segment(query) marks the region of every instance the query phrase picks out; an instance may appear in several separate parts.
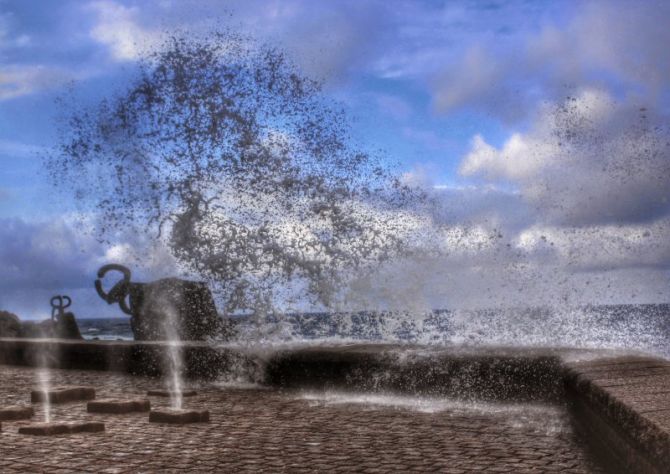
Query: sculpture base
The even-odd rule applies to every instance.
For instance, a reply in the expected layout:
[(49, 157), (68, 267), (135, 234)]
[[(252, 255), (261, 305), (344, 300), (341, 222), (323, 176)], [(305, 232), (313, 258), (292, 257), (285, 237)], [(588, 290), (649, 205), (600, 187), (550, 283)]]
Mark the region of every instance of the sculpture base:
[(46, 402), (47, 401), (51, 403), (62, 403), (74, 401), (89, 400), (95, 399), (95, 389), (91, 387), (77, 386), (69, 386), (65, 387), (55, 387), (46, 391), (42, 390), (33, 390), (31, 393), (31, 401), (34, 403)]
[(6, 407), (0, 408), (0, 421), (22, 420), (31, 418), (34, 414), (34, 409), (30, 406), (10, 406)]
[[(177, 395), (177, 392), (166, 390), (149, 390), (147, 393), (148, 396), (169, 397), (172, 398)], [(197, 395), (197, 392), (193, 390), (186, 390), (181, 392), (181, 397), (191, 397)]]
[(146, 399), (133, 399), (129, 400), (117, 399), (102, 399), (88, 402), (87, 407), (87, 411), (91, 413), (122, 414), (134, 412), (145, 412), (150, 410), (150, 401)]
[(96, 422), (72, 422), (68, 423), (42, 423), (25, 426), (19, 428), (18, 433), (22, 434), (38, 436), (48, 436), (79, 433), (92, 433), (105, 431), (105, 427), (104, 423)]
[(161, 409), (159, 410), (151, 410), (149, 416), (149, 421), (156, 423), (181, 424), (209, 422), (209, 410), (194, 410), (172, 409)]

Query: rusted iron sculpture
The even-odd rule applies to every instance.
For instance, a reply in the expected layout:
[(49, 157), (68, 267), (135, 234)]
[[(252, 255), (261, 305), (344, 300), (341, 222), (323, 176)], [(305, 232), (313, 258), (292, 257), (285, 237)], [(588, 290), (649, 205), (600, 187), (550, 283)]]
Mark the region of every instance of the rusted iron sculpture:
[(70, 307), (72, 302), (70, 297), (66, 295), (56, 295), (51, 298), (50, 303), (52, 310), (51, 315), (51, 319), (54, 323), (59, 319), (64, 316), (66, 308)]
[(51, 311), (51, 321), (44, 322), (51, 324), (46, 324), (43, 329), (53, 337), (65, 339), (82, 339), (75, 316), (72, 312), (64, 311), (71, 306), (72, 302), (71, 298), (66, 295), (55, 295), (50, 299)]
[[(122, 311), (131, 316), (131, 326), (135, 340), (204, 340), (220, 333), (222, 324), (217, 312), (212, 295), (205, 283), (172, 278), (163, 279), (148, 283), (131, 282), (131, 272), (127, 267), (117, 264), (108, 264), (99, 269), (95, 283), (96, 290), (100, 297), (109, 304), (118, 303)], [(108, 292), (104, 291), (101, 280), (110, 271), (120, 272), (122, 277)]]

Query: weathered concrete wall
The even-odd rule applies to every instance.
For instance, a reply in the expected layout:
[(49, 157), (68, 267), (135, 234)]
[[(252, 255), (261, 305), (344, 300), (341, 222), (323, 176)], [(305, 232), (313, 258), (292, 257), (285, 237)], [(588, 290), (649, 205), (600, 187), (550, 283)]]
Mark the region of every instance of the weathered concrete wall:
[(266, 380), (268, 384), (286, 387), (334, 388), (367, 391), (385, 391), (433, 396), (446, 396), (469, 399), (531, 401), (544, 400), (558, 400), (563, 398), (562, 367), (558, 356), (548, 351), (498, 349), (489, 351), (467, 351), (375, 345), (349, 347), (319, 347), (280, 352), (271, 359), (266, 368)]
[(573, 418), (579, 430), (583, 432), (601, 459), (609, 461), (608, 469), (613, 472), (670, 473), (670, 362), (655, 358), (630, 356), (602, 359), (566, 364), (566, 390), (573, 414)]
[[(95, 370), (124, 372), (137, 375), (160, 376), (165, 370), (166, 366), (168, 345), (164, 342), (112, 341), (83, 341), (36, 339), (0, 339), (0, 364), (37, 366), (45, 363), (51, 367), (70, 369)], [(239, 352), (223, 348), (215, 348), (205, 343), (190, 342), (181, 344), (180, 349), (183, 355), (184, 377), (193, 378), (213, 379), (232, 370), (242, 364), (253, 364), (251, 360)]]

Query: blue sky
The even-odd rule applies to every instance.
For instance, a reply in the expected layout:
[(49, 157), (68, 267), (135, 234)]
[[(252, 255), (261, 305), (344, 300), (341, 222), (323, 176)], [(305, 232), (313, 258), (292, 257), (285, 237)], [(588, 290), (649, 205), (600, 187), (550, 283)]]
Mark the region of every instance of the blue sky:
[[(431, 188), (444, 203), (442, 217), (461, 235), (448, 257), (431, 271), (421, 262), (417, 278), (427, 290), (422, 299), (427, 306), (516, 304), (520, 294), (577, 304), (587, 302), (670, 301), (670, 248), (668, 243), (670, 170), (666, 128), (670, 111), (670, 3), (659, 1), (379, 1), (375, 0), (287, 1), (49, 1), (0, 0), (0, 224), (0, 263), (11, 270), (0, 281), (0, 307), (27, 317), (45, 316), (47, 295), (56, 292), (71, 292), (80, 303), (79, 311), (91, 316), (114, 314), (88, 293), (95, 268), (137, 243), (122, 237), (115, 247), (102, 247), (72, 226), (77, 210), (66, 194), (57, 192), (44, 180), (41, 157), (54, 143), (59, 120), (56, 102), (71, 87), (80, 100), (93, 102), (124, 86), (139, 59), (160, 45), (165, 36), (176, 30), (202, 34), (217, 27), (226, 27), (284, 49), (306, 74), (323, 80), (326, 93), (344, 103), (356, 120), (355, 137), (372, 148), (381, 148), (409, 179)], [(594, 141), (556, 148), (556, 131), (567, 125), (557, 109), (573, 106), (571, 118)], [(479, 235), (494, 227), (505, 231), (501, 248), (477, 247)], [(177, 271), (167, 257), (162, 263), (138, 270), (148, 279)], [(398, 281), (393, 293), (415, 292)], [(653, 132), (639, 133), (641, 119)]]

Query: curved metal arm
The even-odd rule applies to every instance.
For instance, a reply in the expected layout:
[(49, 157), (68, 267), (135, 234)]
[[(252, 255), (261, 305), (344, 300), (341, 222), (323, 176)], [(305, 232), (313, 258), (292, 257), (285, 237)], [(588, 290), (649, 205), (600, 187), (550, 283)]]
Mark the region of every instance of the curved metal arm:
[[(95, 280), (94, 285), (97, 292), (100, 297), (109, 304), (118, 303), (122, 311), (127, 314), (132, 315), (132, 313), (126, 302), (126, 298), (129, 293), (131, 271), (126, 267), (119, 264), (109, 264), (100, 268), (97, 273), (98, 279)], [(112, 287), (108, 293), (105, 293), (102, 284), (101, 279), (110, 271), (120, 271), (124, 277)]]
[(51, 316), (52, 320), (61, 315), (64, 314), (64, 310), (70, 306), (72, 301), (70, 297), (66, 295), (56, 295), (51, 298), (50, 303), (52, 310)]

